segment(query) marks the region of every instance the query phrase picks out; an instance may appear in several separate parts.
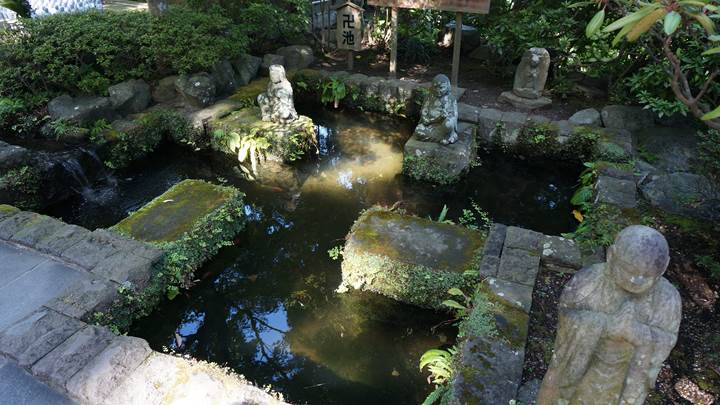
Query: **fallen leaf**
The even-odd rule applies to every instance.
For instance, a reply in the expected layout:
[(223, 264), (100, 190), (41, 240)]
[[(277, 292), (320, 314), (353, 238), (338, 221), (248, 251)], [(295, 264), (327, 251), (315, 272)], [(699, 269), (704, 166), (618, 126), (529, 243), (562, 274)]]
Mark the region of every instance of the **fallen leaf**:
[(581, 212), (577, 210), (573, 210), (572, 213), (576, 220), (580, 222), (582, 222), (584, 221), (584, 217)]
[(395, 369), (394, 368), (391, 374), (394, 377), (399, 377), (400, 375), (400, 373)]

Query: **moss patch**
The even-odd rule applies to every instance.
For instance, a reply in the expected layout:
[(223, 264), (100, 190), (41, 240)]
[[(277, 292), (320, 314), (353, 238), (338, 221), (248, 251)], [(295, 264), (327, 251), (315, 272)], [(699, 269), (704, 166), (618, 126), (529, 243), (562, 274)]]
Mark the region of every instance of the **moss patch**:
[(237, 89), (233, 95), (229, 97), (230, 99), (241, 102), (244, 106), (248, 107), (256, 105), (257, 96), (266, 91), (269, 83), (269, 78), (259, 78), (252, 81), (248, 84)]
[(234, 190), (197, 180), (186, 180), (179, 183), (112, 228), (138, 240), (149, 242), (171, 242), (177, 240), (185, 233), (191, 230), (194, 224), (208, 214), (226, 203), (234, 194)]
[(342, 289), (351, 288), (375, 292), (403, 302), (427, 308), (446, 309), (439, 304), (447, 298), (447, 291), (452, 287), (468, 290), (473, 289), (478, 280), (477, 265), (485, 241), (480, 233), (462, 227), (395, 213), (376, 207), (364, 213), (353, 226), (344, 250), (342, 267), (343, 283)]

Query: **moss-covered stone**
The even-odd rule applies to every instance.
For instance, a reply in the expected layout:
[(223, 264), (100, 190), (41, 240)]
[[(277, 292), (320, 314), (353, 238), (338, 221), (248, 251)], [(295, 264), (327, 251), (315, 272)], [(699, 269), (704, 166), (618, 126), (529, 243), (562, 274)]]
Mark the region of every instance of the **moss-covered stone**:
[(447, 298), (447, 290), (453, 287), (468, 290), (473, 288), (478, 279), (476, 272), (484, 243), (481, 233), (463, 227), (400, 214), (379, 208), (375, 208), (365, 212), (357, 221), (349, 234), (343, 255), (341, 291), (350, 288), (375, 292), (406, 303), (428, 308), (443, 309), (441, 302)]
[(234, 94), (229, 97), (231, 100), (238, 101), (246, 107), (255, 106), (257, 98), (260, 94), (266, 91), (269, 83), (269, 77), (264, 77), (252, 81), (246, 85), (237, 89)]
[(414, 136), (410, 138), (404, 147), (403, 173), (416, 180), (429, 182), (444, 185), (458, 181), (461, 177), (469, 171), (477, 156), (477, 147), (474, 127), (465, 127), (458, 130), (459, 139), (456, 143), (448, 145), (442, 145), (438, 143), (420, 141)]
[(235, 188), (218, 186), (199, 180), (184, 180), (111, 229), (121, 234), (150, 243), (162, 249), (165, 253), (164, 259), (160, 262), (147, 287), (141, 291), (122, 289), (117, 300), (108, 312), (97, 316), (97, 321), (123, 331), (127, 330), (134, 319), (147, 315), (154, 309), (163, 297), (174, 298), (180, 289), (192, 285), (194, 272), (222, 248), (231, 244), (234, 237), (244, 228), (246, 221), (244, 213), (244, 194)]
[(222, 117), (210, 120), (208, 124), (213, 134), (212, 145), (215, 150), (236, 156), (243, 143), (243, 139), (247, 137), (258, 137), (266, 139), (269, 144), (266, 153), (274, 160), (289, 162), (297, 160), (309, 152), (316, 150), (315, 128), (311, 118), (301, 115), (299, 119), (289, 124), (279, 124), (271, 122), (262, 121), (259, 108), (253, 107), (238, 110)]
[(190, 231), (197, 222), (235, 197), (237, 191), (231, 188), (218, 186), (199, 180), (186, 180), (177, 184), (161, 195), (119, 223), (115, 225), (113, 229), (139, 240), (150, 242), (170, 242), (178, 240), (182, 235)]

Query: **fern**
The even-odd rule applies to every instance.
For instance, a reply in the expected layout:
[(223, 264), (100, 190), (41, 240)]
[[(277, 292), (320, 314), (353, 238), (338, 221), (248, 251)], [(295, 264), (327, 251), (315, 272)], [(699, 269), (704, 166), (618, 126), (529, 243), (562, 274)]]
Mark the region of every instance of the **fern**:
[[(249, 134), (240, 137), (239, 143), (237, 147), (238, 151), (238, 159), (240, 163), (244, 163), (249, 160), (251, 166), (252, 176), (257, 176), (259, 163), (266, 158), (266, 153), (271, 145), (267, 138), (260, 135), (257, 129), (253, 129)], [(246, 174), (250, 175), (245, 168), (241, 166), (246, 173)]]
[(422, 405), (432, 405), (438, 402), (443, 396), (450, 389), (449, 385), (439, 385), (433, 390), (423, 402)]
[(425, 352), (422, 356), (420, 360), (419, 366), (421, 370), (426, 367), (431, 374), (430, 378), (434, 384), (440, 385), (449, 381), (453, 375), (453, 367), (452, 360), (457, 351), (454, 347), (447, 350), (437, 349), (432, 349)]

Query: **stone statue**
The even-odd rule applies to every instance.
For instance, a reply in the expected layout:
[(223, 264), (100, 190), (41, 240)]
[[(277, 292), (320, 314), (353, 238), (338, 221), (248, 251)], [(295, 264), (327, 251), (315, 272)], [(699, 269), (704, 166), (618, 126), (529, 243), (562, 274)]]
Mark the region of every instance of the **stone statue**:
[(523, 56), (520, 63), (517, 68), (514, 79), (514, 83), (512, 92), (505, 92), (501, 94), (499, 101), (508, 102), (518, 108), (533, 109), (542, 107), (551, 103), (549, 98), (543, 97), (543, 93), (547, 80), (550, 63), (550, 56), (547, 50), (543, 48), (530, 48)]
[(641, 405), (654, 385), (662, 364), (676, 343), (681, 316), (681, 301), (678, 291), (662, 276), (669, 262), (669, 249), (665, 238), (654, 229), (643, 226), (630, 226), (622, 231), (607, 252), (607, 263), (596, 264), (579, 271), (563, 290), (559, 306), (559, 322), (553, 357), (548, 371), (544, 378), (538, 397), (537, 405), (604, 404), (626, 404)]
[(457, 130), (458, 114), (458, 110), (457, 101), (452, 93), (452, 89), (450, 81), (447, 76), (440, 74), (433, 79), (432, 86), (430, 90), (430, 94), (422, 106), (420, 122), (416, 128), (414, 133), (418, 140), (425, 142), (433, 142), (440, 143), (445, 145), (457, 142), (458, 138)]
[(261, 109), (262, 120), (283, 124), (287, 124), (297, 120), (299, 116), (294, 107), (293, 94), (292, 86), (286, 77), (283, 65), (271, 65), (269, 69), (270, 82), (266, 92), (259, 95), (257, 99)]
[(550, 56), (547, 50), (543, 48), (531, 48), (524, 54), (515, 74), (513, 92), (516, 96), (532, 99), (537, 99), (541, 97), (546, 83), (550, 64)]

